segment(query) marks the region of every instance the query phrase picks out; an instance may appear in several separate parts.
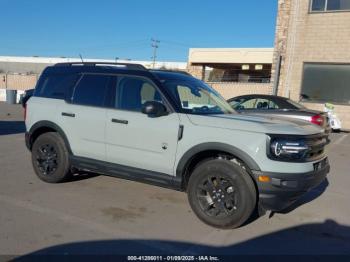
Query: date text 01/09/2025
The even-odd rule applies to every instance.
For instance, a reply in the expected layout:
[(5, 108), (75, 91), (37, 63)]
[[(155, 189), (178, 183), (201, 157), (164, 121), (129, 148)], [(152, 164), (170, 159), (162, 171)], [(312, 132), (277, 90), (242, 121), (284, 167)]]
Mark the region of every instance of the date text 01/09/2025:
[(129, 261), (219, 261), (219, 258), (215, 256), (209, 256), (202, 255), (198, 256), (128, 256), (127, 259)]

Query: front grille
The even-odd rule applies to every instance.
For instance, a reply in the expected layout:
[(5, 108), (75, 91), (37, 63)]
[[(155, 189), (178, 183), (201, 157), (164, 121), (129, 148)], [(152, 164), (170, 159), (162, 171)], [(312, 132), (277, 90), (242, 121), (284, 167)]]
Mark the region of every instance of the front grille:
[(320, 159), (324, 156), (325, 151), (325, 147), (328, 143), (327, 135), (323, 134), (319, 134), (319, 135), (306, 136), (305, 141), (306, 144), (309, 148), (306, 153), (305, 158), (306, 161), (312, 161)]

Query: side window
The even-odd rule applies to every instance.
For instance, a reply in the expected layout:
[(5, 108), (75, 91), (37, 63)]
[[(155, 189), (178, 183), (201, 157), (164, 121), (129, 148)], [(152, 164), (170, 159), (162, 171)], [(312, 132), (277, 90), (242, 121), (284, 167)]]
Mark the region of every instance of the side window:
[(249, 99), (244, 101), (239, 104), (236, 105), (236, 109), (238, 110), (249, 109), (254, 109), (256, 108), (257, 100), (257, 99), (253, 98), (254, 99)]
[(115, 99), (115, 108), (125, 110), (141, 112), (142, 106), (145, 102), (150, 101), (157, 101), (162, 102), (160, 93), (156, 89), (153, 85), (145, 79), (136, 77), (131, 77), (119, 77), (117, 87)]
[(279, 107), (274, 101), (270, 100), (269, 103), (269, 109), (278, 109)]
[(75, 84), (78, 78), (78, 74), (52, 74), (43, 79), (43, 81), (39, 86), (38, 90), (35, 91), (35, 96), (50, 98), (60, 99), (64, 99), (71, 93), (71, 89)]
[(94, 106), (103, 106), (104, 104), (106, 91), (111, 77), (106, 75), (102, 75), (84, 74), (80, 80), (75, 88), (72, 101), (74, 104)]
[(266, 99), (258, 98), (260, 99), (257, 99), (256, 105), (256, 109), (277, 109), (278, 107), (273, 101)]
[(243, 99), (233, 99), (235, 100), (230, 100), (232, 101), (228, 102), (231, 106), (232, 108), (236, 108), (237, 104), (238, 106), (239, 104), (242, 100)]

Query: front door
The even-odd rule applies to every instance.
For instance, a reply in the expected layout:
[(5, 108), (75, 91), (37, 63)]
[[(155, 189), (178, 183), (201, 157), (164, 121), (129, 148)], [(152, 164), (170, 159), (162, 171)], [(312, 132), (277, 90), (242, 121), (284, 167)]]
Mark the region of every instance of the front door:
[(142, 106), (146, 101), (158, 101), (162, 102), (162, 98), (155, 85), (147, 79), (141, 77), (125, 76), (118, 76), (117, 82), (115, 88), (115, 95), (113, 103), (113, 109), (107, 109), (106, 134), (106, 152), (108, 161), (117, 164), (173, 175), (173, 170), (178, 140), (179, 118), (177, 113), (169, 113), (168, 115), (159, 117), (150, 117), (141, 112)]

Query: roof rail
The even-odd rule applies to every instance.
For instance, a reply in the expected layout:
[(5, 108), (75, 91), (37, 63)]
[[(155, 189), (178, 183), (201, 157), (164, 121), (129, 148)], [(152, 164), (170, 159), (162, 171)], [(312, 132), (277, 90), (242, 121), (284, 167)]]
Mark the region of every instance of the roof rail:
[(149, 71), (154, 72), (166, 72), (173, 73), (177, 73), (185, 75), (192, 76), (191, 74), (185, 71), (174, 69), (175, 70), (167, 69), (152, 69)]
[(128, 63), (104, 62), (65, 62), (61, 63), (58, 63), (53, 66), (59, 67), (62, 66), (71, 66), (78, 65), (89, 66), (106, 65), (110, 65), (123, 66), (127, 68), (127, 69), (136, 70), (141, 70), (145, 71), (147, 70), (143, 65), (139, 64)]

